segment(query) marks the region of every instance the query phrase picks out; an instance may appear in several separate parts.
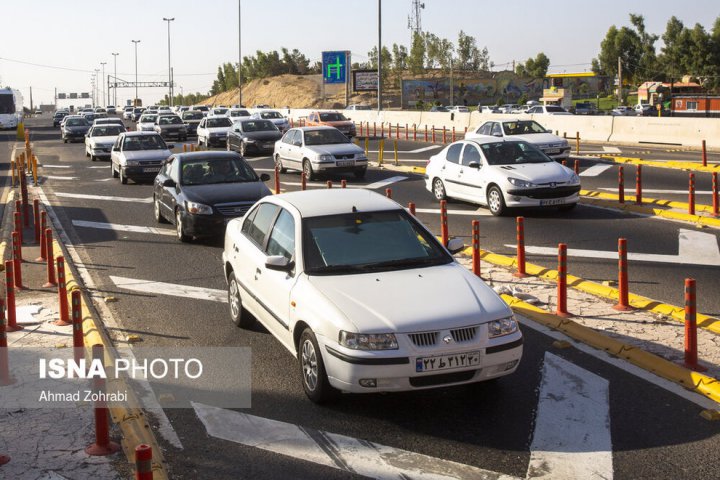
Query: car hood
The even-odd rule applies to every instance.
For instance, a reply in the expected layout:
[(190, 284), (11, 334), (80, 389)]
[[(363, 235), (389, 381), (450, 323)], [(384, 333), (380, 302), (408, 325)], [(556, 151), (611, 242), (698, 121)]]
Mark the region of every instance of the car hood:
[(488, 286), (459, 264), (454, 262), (446, 265), (388, 272), (351, 275), (309, 276), (309, 282), (355, 325), (361, 333), (372, 333), (391, 332), (408, 333), (473, 325), (510, 316), (512, 312), (499, 296)]
[(569, 169), (554, 161), (540, 163), (534, 163), (503, 165), (495, 165), (490, 167), (499, 175), (518, 178), (524, 180), (537, 184), (552, 183), (564, 183), (569, 181), (573, 172)]
[(325, 121), (321, 122), (322, 125), (326, 125), (335, 127), (336, 128), (345, 128), (349, 127), (354, 126), (354, 122), (345, 120), (341, 121)]
[(350, 143), (345, 143), (341, 144), (322, 145), (314, 146), (306, 146), (307, 149), (319, 155), (323, 155), (327, 154), (332, 155), (351, 154), (355, 154), (364, 153), (364, 150), (360, 147), (354, 144)]
[(247, 132), (241, 135), (248, 138), (248, 139), (264, 141), (276, 141), (282, 138), (282, 133), (278, 131), (262, 131), (260, 132)]
[(508, 135), (506, 139), (513, 140), (522, 140), (535, 145), (541, 145), (559, 143), (564, 143), (563, 139), (553, 134), (547, 133), (537, 133), (535, 134), (528, 134)]
[(181, 186), (183, 193), (188, 200), (208, 205), (249, 201), (256, 201), (265, 196), (271, 194), (264, 182), (260, 181), (248, 182), (226, 183), (205, 185), (185, 185)]
[(228, 133), (231, 129), (233, 127), (227, 126), (229, 127), (214, 127), (211, 128), (206, 126), (205, 131), (206, 129), (208, 133)]
[(117, 138), (117, 134), (113, 136), (100, 136), (90, 137), (90, 142), (97, 145), (113, 145)]
[(168, 158), (172, 153), (167, 149), (165, 150), (149, 150), (127, 151), (123, 152), (124, 158), (127, 160), (141, 161), (156, 160), (164, 160)]

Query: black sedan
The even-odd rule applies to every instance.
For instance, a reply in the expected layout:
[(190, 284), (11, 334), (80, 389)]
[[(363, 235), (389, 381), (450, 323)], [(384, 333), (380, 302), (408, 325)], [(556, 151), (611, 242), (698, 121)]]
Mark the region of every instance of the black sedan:
[(236, 121), (227, 137), (227, 151), (238, 151), (243, 158), (249, 152), (260, 154), (265, 153), (272, 153), (276, 142), (282, 137), (282, 133), (270, 120), (252, 119)]
[(232, 152), (216, 152), (203, 151), (189, 153), (175, 154), (166, 161), (155, 179), (153, 191), (154, 217), (158, 223), (171, 222), (175, 224), (178, 240), (186, 242), (193, 238), (222, 236), (226, 225), (231, 219), (244, 215), (257, 200), (272, 193), (264, 183), (271, 178), (268, 174), (257, 175), (251, 166), (239, 154)]

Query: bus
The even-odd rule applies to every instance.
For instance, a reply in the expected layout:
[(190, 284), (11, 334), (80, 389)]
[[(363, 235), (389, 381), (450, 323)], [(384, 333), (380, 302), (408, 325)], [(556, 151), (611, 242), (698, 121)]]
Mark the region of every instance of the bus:
[(0, 88), (0, 129), (15, 129), (22, 118), (23, 112), (23, 98), (19, 90), (16, 90), (8, 88)]

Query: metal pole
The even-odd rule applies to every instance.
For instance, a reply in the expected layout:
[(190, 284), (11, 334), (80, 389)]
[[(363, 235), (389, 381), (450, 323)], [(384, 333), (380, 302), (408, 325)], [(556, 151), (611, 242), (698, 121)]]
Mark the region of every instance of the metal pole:
[(137, 45), (142, 41), (140, 40), (130, 40), (134, 43), (135, 47), (135, 97), (133, 101), (133, 106), (137, 106), (138, 94), (138, 79), (137, 58)]
[(378, 111), (382, 111), (382, 39), (381, 32), (382, 28), (381, 17), (381, 8), (382, 0), (378, 0), (378, 84), (377, 95)]
[(242, 106), (242, 65), (241, 42), (241, 0), (238, 0), (238, 100), (239, 98), (238, 104)]
[(169, 90), (168, 101), (168, 105), (172, 107), (173, 105), (173, 99), (172, 78), (171, 61), (170, 38), (170, 22), (175, 20), (174, 16), (173, 18), (163, 18), (163, 20), (167, 22), (168, 30), (168, 76), (169, 80), (168, 85)]
[[(119, 53), (112, 53), (112, 54), (114, 58), (114, 78), (115, 84), (117, 83), (117, 55), (119, 55)], [(114, 95), (114, 104), (117, 108), (117, 85), (116, 85), (113, 91)]]
[(103, 95), (103, 99), (106, 103), (105, 104), (106, 107), (109, 102), (107, 100), (107, 91), (105, 86), (106, 82), (105, 71), (105, 66), (107, 62), (100, 62), (102, 66), (102, 78), (103, 82), (102, 84), (103, 86), (102, 91)]

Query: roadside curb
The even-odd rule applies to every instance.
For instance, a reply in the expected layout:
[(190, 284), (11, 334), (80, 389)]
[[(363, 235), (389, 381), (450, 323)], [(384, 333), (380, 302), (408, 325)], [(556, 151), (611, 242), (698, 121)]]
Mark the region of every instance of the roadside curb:
[(720, 172), (720, 164), (709, 164), (703, 167), (702, 163), (690, 162), (666, 161), (659, 161), (645, 160), (640, 158), (628, 157), (614, 157), (603, 155), (600, 157), (614, 163), (624, 164), (643, 165), (653, 167), (670, 169), (696, 171), (701, 172)]
[[(656, 199), (643, 197), (642, 199), (643, 205), (653, 205), (663, 207), (673, 208), (687, 211), (689, 206), (687, 203), (661, 199)], [(591, 190), (581, 190), (579, 195), (597, 199), (606, 200), (618, 202), (619, 205), (627, 205), (625, 204), (619, 204), (619, 196), (616, 194)], [(709, 205), (695, 204), (695, 210), (712, 214), (712, 206)], [(637, 197), (633, 195), (625, 195), (626, 203), (634, 203)], [(709, 217), (714, 219), (717, 217)]]

